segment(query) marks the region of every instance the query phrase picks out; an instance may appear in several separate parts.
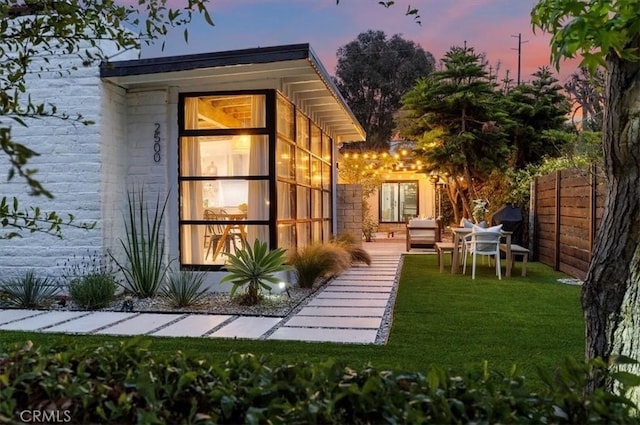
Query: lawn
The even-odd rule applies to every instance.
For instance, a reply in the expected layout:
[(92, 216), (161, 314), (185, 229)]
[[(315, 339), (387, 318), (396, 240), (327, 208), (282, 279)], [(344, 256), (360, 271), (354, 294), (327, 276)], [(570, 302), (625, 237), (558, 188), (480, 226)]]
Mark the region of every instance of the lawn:
[[(288, 361), (299, 359), (323, 360), (330, 357), (358, 368), (370, 362), (377, 369), (393, 369), (401, 371), (422, 371), (435, 364), (456, 370), (479, 367), (487, 359), (491, 368), (506, 372), (515, 364), (520, 373), (536, 381), (536, 368), (553, 369), (568, 356), (582, 360), (584, 353), (584, 327), (580, 304), (580, 288), (559, 283), (557, 279), (566, 276), (538, 263), (530, 263), (527, 277), (519, 277), (519, 269), (515, 269), (516, 276), (499, 281), (488, 266), (479, 265), (475, 282), (471, 277), (438, 272), (434, 255), (410, 255), (405, 257), (396, 302), (393, 326), (388, 344), (383, 346), (277, 341), (233, 340), (201, 338), (170, 338), (152, 337), (152, 350), (156, 352), (172, 352), (179, 350), (198, 356), (209, 355), (223, 360), (230, 352), (246, 352), (269, 355)], [(121, 340), (125, 337), (85, 336), (65, 336), (52, 334), (2, 331), (0, 335), (0, 346), (30, 340), (39, 345), (59, 344), (61, 340), (83, 344), (100, 344), (107, 340)]]

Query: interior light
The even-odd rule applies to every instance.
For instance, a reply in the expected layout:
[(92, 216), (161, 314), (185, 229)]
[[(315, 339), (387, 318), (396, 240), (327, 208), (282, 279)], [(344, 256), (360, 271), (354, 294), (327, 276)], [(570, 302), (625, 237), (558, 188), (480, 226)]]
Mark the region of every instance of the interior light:
[(250, 148), (251, 140), (249, 135), (244, 134), (242, 135), (232, 137), (232, 150), (239, 152), (248, 152)]

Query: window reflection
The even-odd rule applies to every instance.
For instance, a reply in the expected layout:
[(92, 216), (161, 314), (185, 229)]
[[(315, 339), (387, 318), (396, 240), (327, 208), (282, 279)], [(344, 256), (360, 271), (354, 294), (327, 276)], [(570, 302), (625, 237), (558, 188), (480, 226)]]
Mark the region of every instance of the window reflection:
[(297, 131), (296, 139), (298, 146), (307, 150), (311, 149), (310, 148), (309, 141), (309, 120), (302, 113), (298, 112), (296, 119), (297, 119), (296, 124), (296, 133)]
[(277, 176), (283, 178), (292, 179), (295, 177), (296, 167), (295, 146), (279, 138), (276, 151), (276, 160)]
[(294, 112), (293, 105), (283, 97), (279, 94), (277, 104), (277, 131), (283, 135), (290, 140), (294, 140)]

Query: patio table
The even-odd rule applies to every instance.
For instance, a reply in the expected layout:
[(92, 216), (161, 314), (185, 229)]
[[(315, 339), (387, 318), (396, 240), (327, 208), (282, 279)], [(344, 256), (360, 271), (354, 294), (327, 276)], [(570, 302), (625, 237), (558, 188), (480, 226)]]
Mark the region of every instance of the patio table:
[[(452, 260), (451, 273), (454, 274), (459, 271), (459, 254), (465, 237), (473, 231), (473, 228), (469, 227), (451, 227), (453, 242), (454, 246), (452, 254)], [(507, 259), (511, 258), (511, 241), (513, 232), (509, 231), (502, 231), (503, 236), (505, 237), (506, 253)], [(505, 277), (511, 277), (511, 262), (507, 260)]]

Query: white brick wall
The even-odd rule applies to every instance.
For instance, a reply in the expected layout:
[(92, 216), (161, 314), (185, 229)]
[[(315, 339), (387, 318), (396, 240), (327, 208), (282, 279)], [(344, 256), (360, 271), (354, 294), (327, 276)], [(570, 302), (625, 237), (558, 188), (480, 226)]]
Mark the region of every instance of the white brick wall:
[[(126, 107), (124, 91), (104, 84), (100, 81), (98, 63), (84, 68), (77, 57), (64, 55), (52, 55), (48, 65), (41, 60), (33, 64), (34, 71), (44, 65), (53, 70), (35, 74), (27, 81), (27, 89), (34, 102), (49, 102), (55, 105), (60, 113), (66, 113), (73, 117), (79, 113), (96, 124), (86, 126), (73, 121), (50, 118), (29, 121), (27, 128), (12, 124), (12, 137), (41, 154), (29, 161), (29, 167), (39, 170), (36, 176), (44, 186), (54, 194), (54, 199), (28, 196), (28, 189), (23, 180), (16, 178), (10, 182), (6, 181), (8, 166), (6, 159), (0, 155), (0, 196), (19, 197), (22, 208), (37, 206), (44, 211), (55, 211), (63, 217), (73, 213), (77, 222), (97, 222), (96, 229), (86, 231), (70, 227), (63, 228), (64, 238), (60, 239), (40, 233), (30, 234), (22, 231), (23, 237), (0, 241), (0, 275), (2, 280), (23, 275), (32, 268), (38, 276), (59, 277), (64, 271), (63, 263), (74, 256), (81, 257), (92, 253), (103, 254), (113, 235), (118, 233), (112, 205), (118, 204), (118, 186), (123, 186), (126, 158)], [(102, 49), (109, 52), (109, 47), (105, 44)], [(7, 120), (2, 120), (2, 126), (8, 125)], [(136, 54), (130, 51), (128, 58)]]

